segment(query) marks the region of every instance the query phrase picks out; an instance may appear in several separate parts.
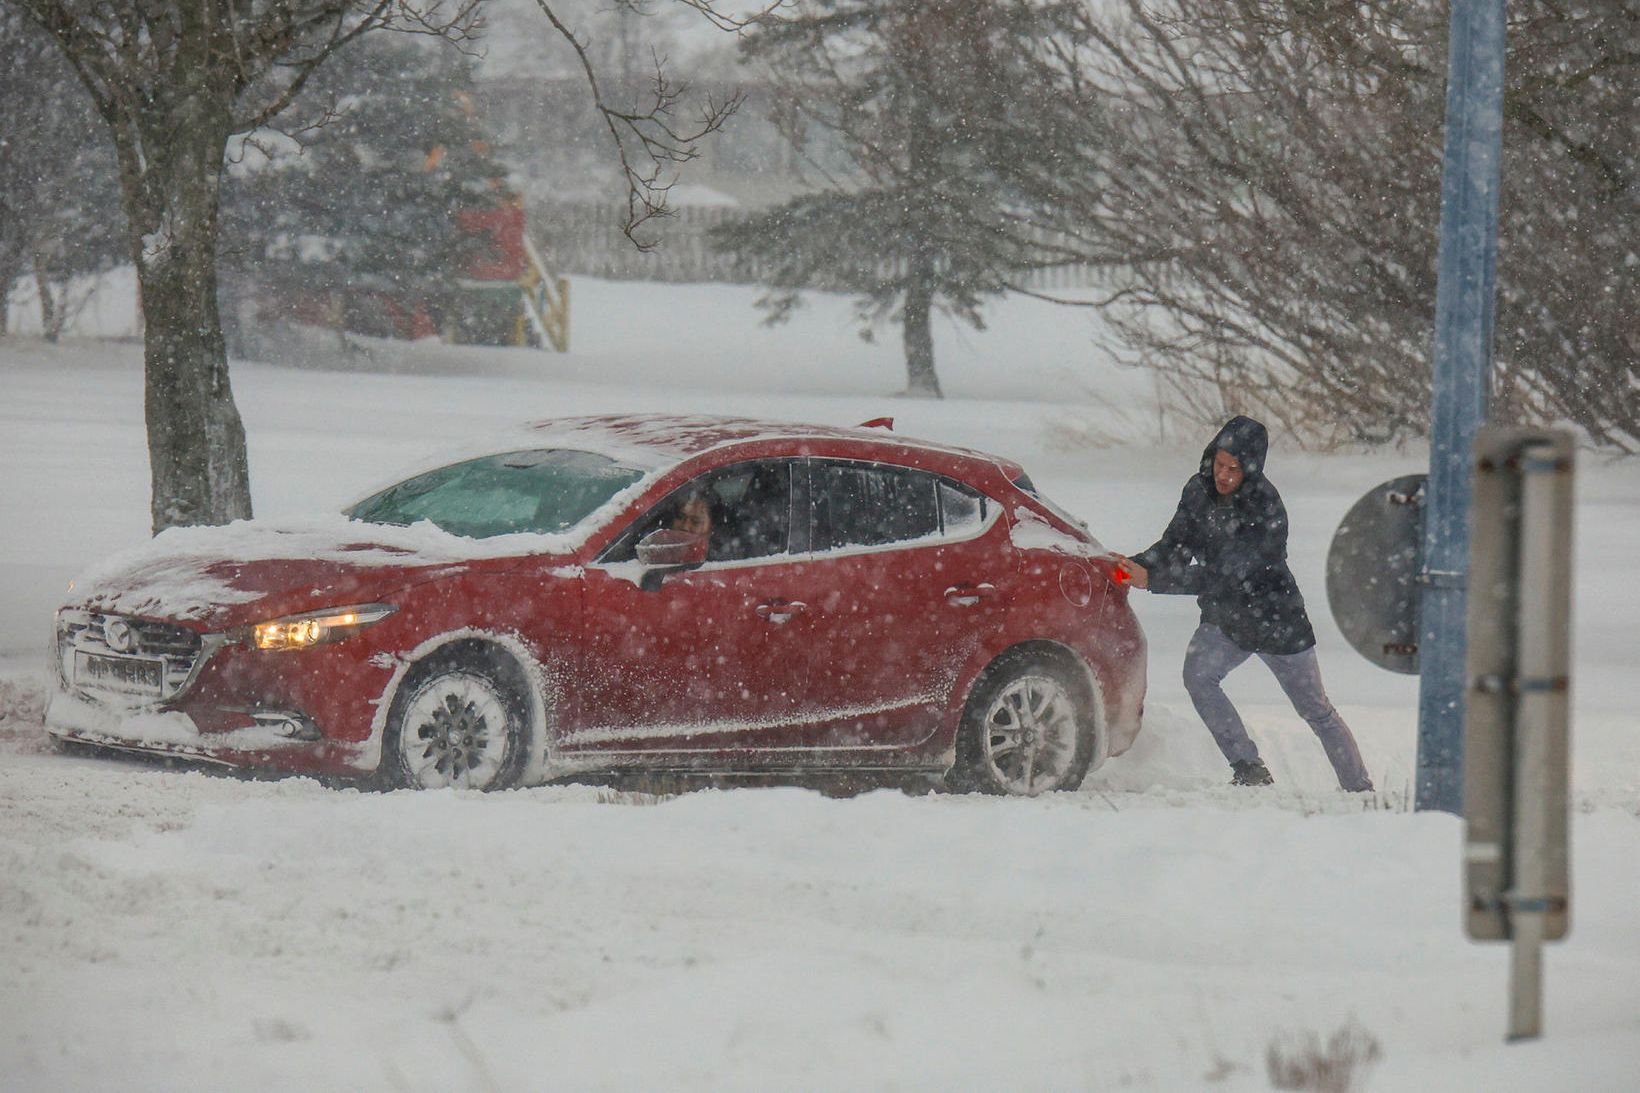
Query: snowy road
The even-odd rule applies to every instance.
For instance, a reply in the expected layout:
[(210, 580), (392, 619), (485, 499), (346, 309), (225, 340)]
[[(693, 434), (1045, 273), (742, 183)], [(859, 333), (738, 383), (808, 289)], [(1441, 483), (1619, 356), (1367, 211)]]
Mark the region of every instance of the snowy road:
[(800, 790), (706, 791), (664, 801), (575, 786), (483, 796), (331, 792), (304, 780), (257, 782), (41, 753), (32, 734), (13, 730), (0, 755), (0, 953), (11, 973), (0, 990), (0, 1058), (11, 1089), (140, 1089), (919, 1088), (1264, 1088), (1269, 1043), (1358, 1028), (1380, 1045), (1369, 1089), (1628, 1090), (1640, 1055), (1639, 818), (1608, 808), (1576, 818), (1577, 925), (1572, 940), (1549, 951), (1548, 1038), (1534, 1046), (1503, 1047), (1506, 950), (1466, 944), (1458, 934), (1458, 820), (1441, 815), (1369, 810), (1336, 794), (1269, 794), (1258, 807), (1227, 789), (1140, 793), (1090, 791), (1037, 802), (878, 793), (841, 801)]

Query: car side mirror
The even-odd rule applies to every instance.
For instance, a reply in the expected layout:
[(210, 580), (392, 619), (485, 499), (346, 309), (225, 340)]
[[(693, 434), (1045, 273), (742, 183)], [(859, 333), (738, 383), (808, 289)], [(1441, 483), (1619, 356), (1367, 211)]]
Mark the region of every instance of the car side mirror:
[(646, 567), (667, 567), (698, 566), (707, 560), (708, 542), (705, 536), (679, 529), (662, 528), (651, 532), (640, 540), (636, 548), (637, 560)]
[(660, 588), (667, 574), (696, 567), (704, 563), (708, 552), (708, 542), (705, 536), (679, 529), (663, 528), (649, 533), (640, 540), (636, 548), (637, 559), (645, 569), (640, 580), (640, 588), (645, 591), (655, 591)]

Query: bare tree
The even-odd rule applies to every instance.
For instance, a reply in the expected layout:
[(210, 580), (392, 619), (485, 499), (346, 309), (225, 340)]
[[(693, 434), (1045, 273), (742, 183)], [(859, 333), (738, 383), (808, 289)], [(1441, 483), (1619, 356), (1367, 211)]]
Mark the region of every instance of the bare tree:
[(117, 263), (121, 249), (118, 225), (120, 209), (112, 155), (91, 105), (52, 41), (12, 10), (0, 9), (0, 38), (7, 42), (6, 62), (0, 74), (0, 186), (0, 335), (6, 332), (11, 291), (20, 278), (32, 273), (44, 337), (54, 342), (87, 296), (87, 290), (70, 288), (74, 279), (104, 271)]
[[(1080, 89), (1073, 130), (1095, 154), (1057, 183), (1064, 225), (1135, 257), (1106, 302), (1139, 359), (1177, 377), (1215, 384), (1228, 408), (1258, 410), (1302, 432), (1336, 427), (1365, 440), (1421, 435), (1427, 428), (1446, 61), (1446, 8), (1429, 0), (1317, 4), (1283, 0), (1125, 0), (1125, 18), (1084, 16), (1089, 48), (1058, 60)], [(1640, 331), (1629, 302), (1640, 298), (1640, 264), (1633, 255), (1640, 220), (1640, 10), (1629, 0), (1518, 0), (1510, 5), (1494, 414), (1500, 418), (1571, 419), (1601, 443), (1632, 450), (1640, 443)]]
[[(652, 58), (646, 98), (634, 105), (621, 104), (607, 92), (587, 41), (576, 34), (556, 12), (550, 0), (534, 0), (546, 19), (573, 49), (595, 107), (603, 122), (626, 185), (626, 216), (621, 230), (641, 251), (653, 248), (659, 240), (651, 234), (640, 234), (639, 229), (672, 213), (668, 197), (682, 167), (699, 157), (701, 141), (721, 127), (740, 105), (741, 95), (734, 92), (721, 100), (708, 96), (691, 119), (680, 119), (677, 112), (688, 89), (671, 79), (661, 57)], [(787, 0), (770, 0), (747, 15), (735, 15), (719, 9), (718, 0), (671, 0), (699, 15), (719, 30), (737, 33), (759, 25)], [(651, 9), (651, 0), (610, 0), (610, 6), (625, 16), (642, 16)]]
[[(249, 517), (251, 502), (243, 425), (233, 398), (218, 306), (216, 260), (223, 156), (230, 137), (273, 124), (319, 68), (362, 34), (388, 29), (436, 35), (459, 43), (471, 39), (478, 28), (478, 0), (5, 0), (50, 33), (84, 85), (108, 130), (118, 162), (128, 250), (135, 265), (145, 318), (145, 403), (152, 482), (151, 510), (153, 529)], [(557, 18), (547, 0), (536, 3), (578, 54), (625, 171), (631, 195), (628, 229), (664, 212), (673, 170), (695, 155), (694, 143), (721, 125), (734, 103), (709, 103), (696, 124), (681, 126), (673, 121), (679, 91), (658, 71), (651, 103), (627, 109), (604, 99), (582, 43)], [(729, 28), (740, 24), (715, 13), (711, 0), (678, 0)]]

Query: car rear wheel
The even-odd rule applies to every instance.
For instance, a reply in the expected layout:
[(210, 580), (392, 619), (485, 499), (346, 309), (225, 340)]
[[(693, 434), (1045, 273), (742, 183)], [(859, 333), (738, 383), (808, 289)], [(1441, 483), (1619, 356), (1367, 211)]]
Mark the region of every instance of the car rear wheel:
[(491, 667), (452, 663), (430, 665), (396, 702), (386, 750), (398, 784), (414, 788), (450, 787), (489, 790), (505, 788), (515, 783), (522, 766), (526, 720), (523, 705)]
[(1097, 726), (1087, 698), (1087, 687), (1066, 666), (1042, 656), (1007, 657), (994, 664), (970, 698), (959, 733), (953, 788), (1005, 795), (1032, 796), (1047, 792), (1078, 788), (1088, 771), (1095, 748)]

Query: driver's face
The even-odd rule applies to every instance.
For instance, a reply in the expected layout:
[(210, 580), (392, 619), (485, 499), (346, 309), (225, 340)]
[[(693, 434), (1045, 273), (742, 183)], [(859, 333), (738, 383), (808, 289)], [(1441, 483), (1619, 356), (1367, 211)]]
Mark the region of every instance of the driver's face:
[(672, 528), (703, 536), (709, 534), (711, 527), (710, 509), (704, 498), (694, 497), (685, 504), (672, 523)]
[(1246, 475), (1239, 460), (1228, 452), (1221, 449), (1215, 452), (1213, 464), (1213, 478), (1216, 490), (1221, 495), (1229, 495), (1240, 487)]

